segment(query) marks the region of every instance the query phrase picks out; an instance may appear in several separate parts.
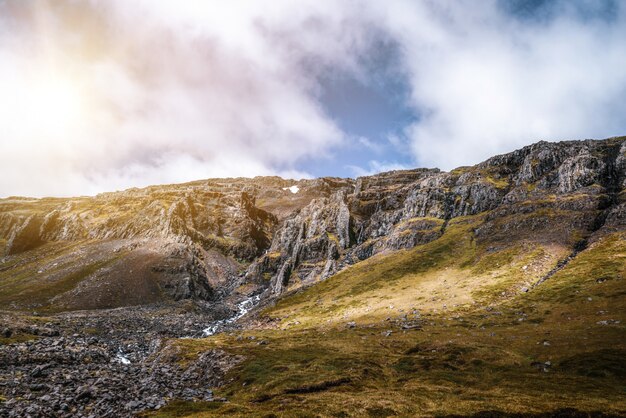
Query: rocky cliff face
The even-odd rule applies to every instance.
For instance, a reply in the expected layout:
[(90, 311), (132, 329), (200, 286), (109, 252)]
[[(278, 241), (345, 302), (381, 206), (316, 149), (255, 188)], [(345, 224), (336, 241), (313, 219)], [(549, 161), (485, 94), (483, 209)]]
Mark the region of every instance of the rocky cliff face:
[[(0, 200), (0, 245), (4, 246), (4, 257), (0, 261), (0, 300), (17, 308), (39, 308), (52, 305), (65, 309), (103, 308), (170, 300), (191, 299), (214, 302), (231, 293), (238, 284), (238, 278), (248, 265), (267, 250), (277, 229), (285, 219), (315, 199), (330, 195), (332, 190), (349, 181), (328, 179), (297, 181), (298, 193), (292, 192), (295, 182), (278, 178), (267, 177), (251, 179), (216, 179), (179, 185), (159, 186), (102, 194), (92, 198), (46, 199), (10, 198)], [(25, 279), (16, 283), (15, 277)]]
[(626, 179), (626, 142), (622, 137), (603, 141), (576, 141), (556, 143), (541, 142), (508, 154), (497, 156), (473, 167), (462, 167), (449, 172), (422, 169), (392, 172), (361, 178), (336, 190), (328, 197), (314, 200), (286, 221), (278, 228), (268, 252), (254, 263), (247, 273), (247, 279), (276, 293), (325, 278), (349, 265), (381, 252), (413, 247), (436, 239), (443, 233), (449, 219), (486, 212), (486, 220), (475, 232), (476, 239), (505, 245), (525, 239), (558, 243), (575, 249), (584, 247), (591, 235), (602, 228), (606, 230), (623, 228), (626, 221), (625, 185)]
[[(7, 198), (0, 201), (0, 244), (5, 245), (5, 256), (0, 265), (0, 289), (16, 307), (45, 306), (65, 294), (83, 302), (68, 303), (66, 308), (108, 307), (170, 299), (194, 299), (213, 302), (234, 294), (277, 294), (322, 280), (350, 265), (382, 252), (408, 248), (433, 241), (443, 234), (450, 219), (485, 212), (485, 220), (474, 232), (475, 240), (498, 247), (520, 240), (554, 242), (580, 251), (595, 234), (626, 226), (626, 139), (615, 138), (602, 141), (541, 142), (508, 154), (497, 156), (473, 167), (461, 167), (450, 172), (428, 169), (389, 172), (354, 180), (329, 178), (295, 181), (271, 177), (248, 179), (219, 179), (102, 194), (92, 198), (52, 199)], [(18, 286), (9, 278), (18, 276), (32, 282), (27, 288)], [(41, 293), (27, 297), (34, 286)], [(127, 293), (143, 295), (138, 301)]]

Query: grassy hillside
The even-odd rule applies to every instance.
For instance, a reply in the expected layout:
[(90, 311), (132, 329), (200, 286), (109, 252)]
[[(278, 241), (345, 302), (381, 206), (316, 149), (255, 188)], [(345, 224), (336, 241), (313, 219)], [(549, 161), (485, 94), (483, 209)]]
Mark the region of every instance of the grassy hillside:
[(416, 310), (423, 313), (466, 311), (477, 305), (485, 305), (505, 300), (527, 288), (550, 270), (557, 261), (568, 253), (569, 249), (553, 245), (547, 246), (525, 241), (514, 241), (496, 249), (491, 244), (477, 243), (472, 232), (483, 220), (484, 216), (471, 216), (451, 220), (444, 235), (433, 242), (407, 250), (380, 255), (359, 263), (318, 285), (283, 299), (265, 313), (276, 318), (280, 318), (285, 326), (307, 327), (322, 322), (332, 323), (347, 320), (356, 320), (360, 323), (373, 323), (394, 316), (411, 313)]
[(0, 304), (6, 309), (26, 311), (32, 310), (49, 313), (80, 309), (95, 309), (134, 305), (167, 300), (161, 289), (158, 274), (152, 270), (164, 257), (156, 252), (142, 249), (133, 249), (132, 243), (119, 241), (108, 241), (50, 242), (30, 251), (0, 260)]
[(216, 391), (229, 402), (193, 403), (175, 402), (153, 415), (161, 417), (184, 416), (427, 416), (470, 415), (489, 410), (505, 413), (551, 413), (568, 407), (563, 416), (584, 416), (593, 411), (619, 415), (626, 413), (626, 232), (599, 237), (562, 269), (534, 288), (534, 284), (570, 252), (568, 248), (529, 241), (511, 241), (504, 245), (476, 241), (472, 230), (483, 220), (478, 216), (451, 220), (444, 235), (434, 242), (406, 251), (377, 255), (305, 290), (289, 295), (260, 314), (270, 326), (251, 326), (245, 331), (198, 340), (178, 340), (179, 362), (189, 361), (207, 350), (218, 348), (245, 359), (229, 373), (227, 384)]

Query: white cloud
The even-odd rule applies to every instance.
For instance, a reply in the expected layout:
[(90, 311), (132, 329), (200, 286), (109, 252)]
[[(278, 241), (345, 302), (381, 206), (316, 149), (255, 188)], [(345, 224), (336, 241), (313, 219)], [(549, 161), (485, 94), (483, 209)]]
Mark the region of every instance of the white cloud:
[(401, 170), (406, 170), (412, 168), (404, 164), (393, 162), (370, 160), (368, 163), (366, 168), (354, 165), (349, 165), (348, 167), (353, 173), (356, 177), (373, 175), (373, 174), (390, 171)]
[(423, 116), (405, 130), (411, 139), (413, 152), (419, 164), (447, 169), (478, 162), (496, 153), (505, 152), (539, 140), (601, 138), (624, 133), (626, 126), (622, 115), (626, 112), (626, 70), (626, 15), (623, 9), (618, 10), (613, 24), (600, 20), (583, 20), (564, 3), (555, 19), (545, 22), (520, 21), (498, 9), (496, 2), (439, 2), (439, 7), (416, 8), (404, 3), (393, 3), (394, 9), (388, 11), (388, 26), (402, 45), (413, 91), (412, 104)]
[[(5, 44), (0, 69), (14, 71), (19, 76), (11, 78), (3, 74), (0, 83), (13, 90), (15, 96), (30, 96), (27, 105), (17, 114), (11, 97), (0, 98), (0, 114), (4, 133), (0, 163), (0, 194), (61, 195), (91, 193), (134, 186), (221, 176), (247, 176), (276, 174), (306, 177), (296, 166), (302, 158), (323, 155), (343, 140), (344, 135), (326, 115), (314, 96), (315, 75), (303, 72), (299, 48), (293, 51), (284, 43), (273, 43), (283, 27), (298, 24), (288, 19), (296, 8), (262, 8), (252, 3), (225, 8), (208, 7), (206, 2), (177, 2), (147, 3), (121, 1), (116, 4), (95, 2), (93, 9), (82, 6), (80, 19), (104, 19), (103, 33), (73, 33), (73, 27), (56, 24), (69, 12), (66, 8), (33, 3), (39, 17), (33, 34), (26, 33), (28, 21), (21, 22), (25, 31), (14, 35), (15, 40), (29, 39), (35, 49)], [(52, 83), (68, 85), (79, 101), (70, 103), (82, 109), (80, 120), (68, 120), (45, 91), (33, 91), (33, 80), (52, 73), (59, 74)], [(322, 55), (322, 47), (305, 38), (308, 57)], [(316, 9), (305, 8), (299, 20), (318, 18)], [(43, 119), (59, 120), (59, 126), (34, 128)], [(52, 65), (50, 56), (61, 65)]]
[(356, 143), (357, 143), (359, 147), (362, 147), (376, 154), (378, 154), (382, 152), (384, 148), (384, 144), (374, 141), (366, 137), (360, 136), (356, 138)]
[(276, 174), (294, 177), (308, 176), (299, 163), (349, 149), (341, 146), (356, 137), (340, 130), (332, 115), (327, 115), (319, 101), (320, 78), (336, 71), (364, 80), (369, 76), (362, 60), (370, 59), (377, 40), (384, 39), (401, 53), (397, 74), (404, 74), (411, 89), (409, 105), (418, 116), (399, 136), (391, 136), (378, 143), (369, 138), (356, 138), (374, 157), (366, 169), (354, 168), (356, 175), (403, 167), (387, 154), (377, 156), (389, 143), (396, 152), (411, 152), (417, 165), (447, 169), (476, 162), (498, 152), (504, 152), (541, 139), (604, 137), (624, 132), (626, 107), (626, 15), (619, 3), (612, 23), (595, 18), (585, 19), (567, 2), (559, 2), (554, 15), (539, 22), (515, 19), (492, 1), (315, 1), (229, 2), (228, 6), (203, 1), (95, 0), (88, 2), (23, 2), (11, 0), (0, 3), (0, 178), (0, 195), (56, 195), (89, 194), (107, 190), (212, 177)]

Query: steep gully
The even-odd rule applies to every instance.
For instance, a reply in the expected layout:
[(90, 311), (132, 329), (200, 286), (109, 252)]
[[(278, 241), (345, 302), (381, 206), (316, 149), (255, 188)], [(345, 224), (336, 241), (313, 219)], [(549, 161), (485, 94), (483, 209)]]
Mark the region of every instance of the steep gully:
[[(602, 196), (599, 200), (596, 214), (584, 237), (573, 245), (572, 250), (568, 256), (558, 261), (554, 267), (531, 286), (531, 290), (540, 285), (562, 269), (580, 253), (588, 247), (590, 238), (604, 226), (610, 213), (619, 203), (619, 196), (624, 178), (624, 171), (618, 162), (623, 144), (618, 143), (609, 147), (606, 153), (603, 157), (604, 171), (599, 177), (601, 179), (600, 184), (603, 190)], [(228, 325), (232, 324), (247, 314), (261, 300), (261, 293), (247, 298), (238, 304), (235, 313), (229, 318), (213, 322), (204, 330), (203, 336), (208, 336), (219, 332)], [(443, 222), (439, 231), (439, 236), (444, 234), (449, 222), (454, 216), (452, 209), (454, 205), (454, 195), (446, 192), (445, 199), (446, 203), (444, 213), (442, 213)], [(360, 228), (358, 241), (362, 241), (363, 228)], [(505, 189), (507, 194), (511, 189), (510, 185)], [(380, 202), (376, 205), (379, 210)]]

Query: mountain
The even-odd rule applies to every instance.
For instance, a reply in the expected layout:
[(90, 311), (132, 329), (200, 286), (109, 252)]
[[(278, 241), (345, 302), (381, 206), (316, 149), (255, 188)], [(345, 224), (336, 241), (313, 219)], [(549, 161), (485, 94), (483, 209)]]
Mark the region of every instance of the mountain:
[[(294, 407), (311, 416), (498, 416), (517, 413), (613, 416), (626, 413), (623, 397), (626, 357), (626, 137), (599, 140), (542, 142), (446, 173), (435, 168), (395, 171), (354, 179), (325, 178), (295, 181), (273, 177), (215, 179), (102, 194), (94, 197), (36, 199), (16, 197), (0, 199), (0, 243), (6, 253), (0, 261), (0, 299), (5, 337), (0, 351), (4, 376), (0, 382), (5, 410), (63, 414), (127, 414), (163, 407), (157, 416), (214, 415), (296, 415)], [(114, 390), (104, 391), (82, 374), (73, 376), (67, 390), (49, 387), (34, 402), (32, 386), (67, 373), (66, 366), (84, 361), (64, 354), (66, 350), (86, 351), (98, 366), (98, 375), (113, 382), (131, 373), (146, 384), (134, 384), (129, 401)], [(90, 393), (81, 397), (73, 393), (79, 389)], [(38, 374), (32, 370), (53, 363)], [(216, 387), (220, 396), (206, 389)]]
[[(462, 167), (447, 173), (432, 168), (384, 173), (354, 180), (329, 178), (295, 181), (272, 177), (249, 179), (219, 179), (102, 194), (92, 198), (48, 199), (9, 198), (0, 200), (0, 243), (6, 247), (0, 278), (19, 277), (24, 279), (2, 284), (3, 302), (30, 309), (92, 309), (188, 298), (214, 302), (234, 293), (278, 293), (317, 282), (378, 253), (410, 248), (437, 240), (446, 230), (452, 219), (484, 214), (473, 231), (478, 244), (489, 243), (499, 251), (519, 243), (535, 247), (550, 246), (548, 265), (585, 247), (590, 237), (624, 227), (623, 187), (626, 162), (623, 139), (554, 143), (541, 142), (506, 155), (497, 156), (473, 167)], [(541, 276), (528, 277), (524, 285), (533, 285)]]
[[(253, 179), (217, 179), (178, 185), (153, 187), (99, 195), (93, 198), (51, 199), (8, 198), (0, 201), (0, 240), (6, 247), (1, 266), (3, 278), (18, 276), (25, 279), (3, 286), (4, 301), (17, 308), (62, 310), (107, 308), (172, 300), (190, 299), (214, 302), (231, 293), (237, 285), (239, 274), (250, 263), (266, 251), (276, 230), (284, 218), (307, 204), (314, 198), (328, 195), (336, 183), (329, 179), (297, 182), (302, 189), (297, 195), (288, 190), (293, 182), (277, 178), (257, 178)], [(337, 180), (340, 185), (347, 181)]]

